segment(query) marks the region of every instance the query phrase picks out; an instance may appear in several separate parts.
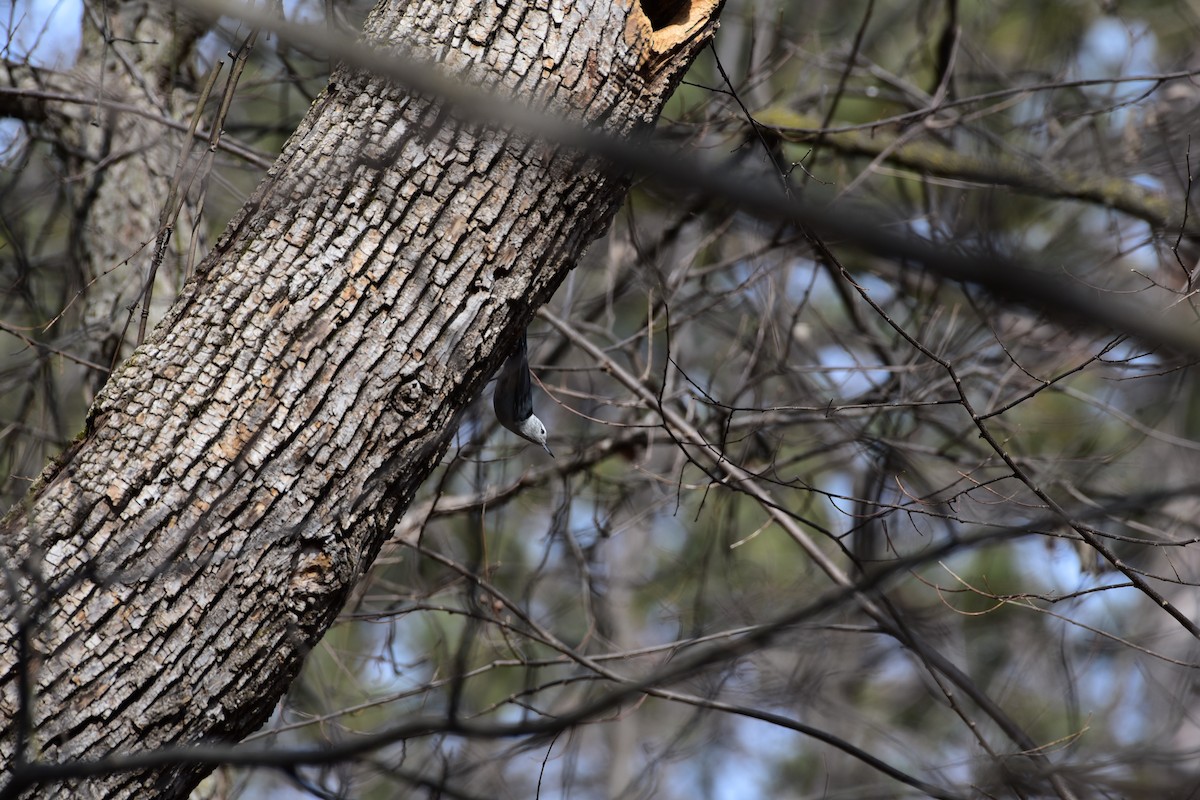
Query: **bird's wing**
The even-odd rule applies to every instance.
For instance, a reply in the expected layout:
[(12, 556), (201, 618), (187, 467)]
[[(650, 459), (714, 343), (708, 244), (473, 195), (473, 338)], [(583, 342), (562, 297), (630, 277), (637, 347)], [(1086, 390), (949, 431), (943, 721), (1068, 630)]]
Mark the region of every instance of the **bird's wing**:
[[(514, 351), (507, 359), (499, 372), (493, 394), (493, 406), (497, 417), (508, 427), (513, 428), (507, 422), (510, 418), (514, 425), (532, 416), (532, 387), (528, 363), (526, 335), (523, 331)], [(511, 416), (504, 412), (511, 411)]]
[(532, 396), (532, 386), (527, 351), (527, 336), (523, 330), (519, 340), (516, 351), (510, 358), (509, 362), (518, 362), (513, 365), (514, 373), (514, 385), (517, 400), (515, 410), (515, 417), (517, 421), (522, 421), (533, 415)]

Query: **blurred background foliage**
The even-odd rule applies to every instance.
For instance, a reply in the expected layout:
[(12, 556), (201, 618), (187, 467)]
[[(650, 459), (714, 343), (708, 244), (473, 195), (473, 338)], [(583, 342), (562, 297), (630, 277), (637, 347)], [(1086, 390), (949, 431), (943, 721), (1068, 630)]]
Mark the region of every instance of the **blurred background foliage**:
[[(952, 796), (957, 797), (1191, 797), (1197, 792), (1196, 636), (1131, 582), (1134, 574), (1188, 619), (1197, 618), (1197, 387), (1191, 362), (1124, 336), (938, 278), (900, 259), (888, 259), (636, 180), (625, 208), (557, 294), (545, 315), (529, 331), (538, 414), (549, 426), (555, 461), (498, 428), (483, 397), (443, 462), (258, 739), (284, 745), (346, 741), (419, 713), (466, 721), (547, 724), (636, 680), (653, 689), (596, 718), (530, 737), (417, 736), (358, 760), (286, 774), (221, 768), (197, 791), (200, 797), (394, 796), (683, 798)], [(1189, 2), (727, 2), (715, 46), (701, 57), (663, 113), (662, 139), (737, 165), (749, 179), (881, 208), (893, 225), (955, 251), (1032, 259), (1097, 291), (1134, 295), (1155, 311), (1194, 304), (1199, 229), (1191, 205), (1200, 18)], [(46, 460), (73, 439), (106, 372), (131, 352), (149, 239), (122, 241), (126, 259), (100, 266), (84, 257), (94, 237), (112, 236), (88, 203), (112, 156), (61, 133), (90, 121), (79, 103), (67, 125), (13, 93), (0, 96), (6, 126), (0, 209), (0, 494), (17, 504)], [(252, 53), (223, 130), (244, 152), (222, 151), (188, 195), (198, 221), (175, 235), (164, 304), (246, 197), (326, 80), (327, 60), (263, 36)], [(4, 57), (15, 93), (22, 63), (89, 74), (75, 53), (122, 4), (13, 2)], [(160, 113), (186, 125), (212, 62), (239, 47), (247, 32), (228, 20), (195, 36), (161, 81), (171, 91)], [(285, 3), (294, 18), (353, 27), (366, 4)], [(791, 519), (815, 549), (867, 590), (846, 594), (771, 511)], [(151, 126), (174, 153), (179, 131)], [(865, 752), (912, 780), (906, 782), (861, 758)], [(679, 675), (671, 671), (703, 651), (706, 661)], [(98, 287), (122, 278), (118, 303)]]

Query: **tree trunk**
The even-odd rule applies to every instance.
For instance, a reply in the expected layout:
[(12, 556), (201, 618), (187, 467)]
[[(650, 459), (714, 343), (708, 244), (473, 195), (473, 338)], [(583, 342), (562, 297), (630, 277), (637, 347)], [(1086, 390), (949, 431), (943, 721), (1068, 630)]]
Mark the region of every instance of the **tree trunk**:
[[(145, 287), (161, 212), (179, 156), (182, 134), (163, 127), (155, 117), (189, 119), (191, 108), (180, 108), (187, 93), (172, 91), (178, 64), (188, 58), (207, 25), (169, 3), (129, 0), (90, 5), (85, 14), (81, 46), (74, 68), (60, 73), (6, 60), (0, 68), (0, 83), (16, 92), (0, 94), (0, 115), (22, 119), (33, 138), (49, 143), (64, 173), (69, 214), (69, 257), (58, 272), (64, 312), (50, 333), (62, 333), (76, 359), (56, 362), (52, 381), (36, 381), (37, 358), (30, 352), (26, 368), (30, 390), (39, 394), (35, 402), (55, 424), (54, 433), (59, 442), (67, 442), (78, 430), (58, 421), (79, 417), (79, 408), (91, 402), (107, 377), (107, 369), (133, 351), (139, 326), (132, 313)], [(191, 248), (203, 256), (198, 208), (186, 199), (175, 222), (175, 233), (157, 271), (151, 313), (155, 321), (163, 316), (181, 287)], [(15, 433), (29, 443), (18, 448), (33, 466), (13, 471), (18, 475), (34, 475), (52, 452), (47, 437)], [(138, 108), (144, 114), (120, 113), (104, 102), (60, 102), (49, 97), (93, 98)], [(16, 497), (29, 485), (7, 476), (0, 480), (1, 505), (8, 506), (7, 479), (21, 488), (10, 495)], [(81, 366), (86, 361), (103, 369)], [(40, 318), (27, 324), (45, 324)]]
[[(604, 231), (624, 192), (624, 181), (593, 160), (462, 118), (369, 74), (339, 69), (265, 179), (149, 339), (103, 388), (90, 413), (85, 434), (47, 470), (25, 501), (3, 522), (4, 623), (11, 646), (0, 653), (4, 729), (0, 755), (8, 780), (27, 763), (59, 764), (192, 742), (235, 740), (260, 726), (419, 486), (440, 460), (460, 415), (591, 240)], [(472, 0), (416, 2), (382, 2), (366, 23), (365, 35), (486, 87), (537, 99), (559, 113), (623, 135), (654, 120), (679, 77), (714, 31), (720, 0), (646, 4), (625, 2), (480, 4)], [(43, 783), (37, 796), (181, 796), (208, 768), (168, 764), (157, 769)]]

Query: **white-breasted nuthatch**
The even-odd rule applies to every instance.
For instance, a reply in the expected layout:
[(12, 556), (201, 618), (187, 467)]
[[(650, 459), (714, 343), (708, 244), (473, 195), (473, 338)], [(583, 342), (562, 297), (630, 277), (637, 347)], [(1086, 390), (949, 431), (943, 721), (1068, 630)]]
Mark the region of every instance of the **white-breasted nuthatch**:
[(522, 332), (516, 348), (498, 372), (493, 394), (493, 407), (499, 421), (506, 428), (527, 440), (541, 446), (553, 457), (552, 453), (546, 442), (547, 431), (540, 419), (533, 414), (532, 399), (532, 386), (528, 361), (526, 332)]

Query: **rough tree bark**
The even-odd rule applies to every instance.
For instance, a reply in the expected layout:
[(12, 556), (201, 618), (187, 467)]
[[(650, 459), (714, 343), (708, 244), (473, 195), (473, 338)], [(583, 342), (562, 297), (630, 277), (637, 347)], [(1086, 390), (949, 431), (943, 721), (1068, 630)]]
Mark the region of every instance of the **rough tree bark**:
[[(27, 763), (53, 764), (197, 741), (235, 740), (261, 724), (420, 484), (443, 454), (461, 410), (477, 396), (539, 304), (549, 296), (589, 242), (606, 228), (626, 185), (594, 160), (515, 134), (487, 128), (369, 74), (339, 68), (266, 178), (144, 346), (112, 376), (89, 413), (85, 434), (54, 463), (0, 530), (6, 636), (17, 645), (0, 650), (1, 759), (7, 781)], [(499, 93), (510, 92), (619, 135), (652, 123), (683, 72), (714, 31), (721, 0), (685, 2), (506, 3), (390, 1), (378, 5), (363, 35)], [(179, 765), (41, 785), (38, 796), (181, 796), (207, 771)]]

